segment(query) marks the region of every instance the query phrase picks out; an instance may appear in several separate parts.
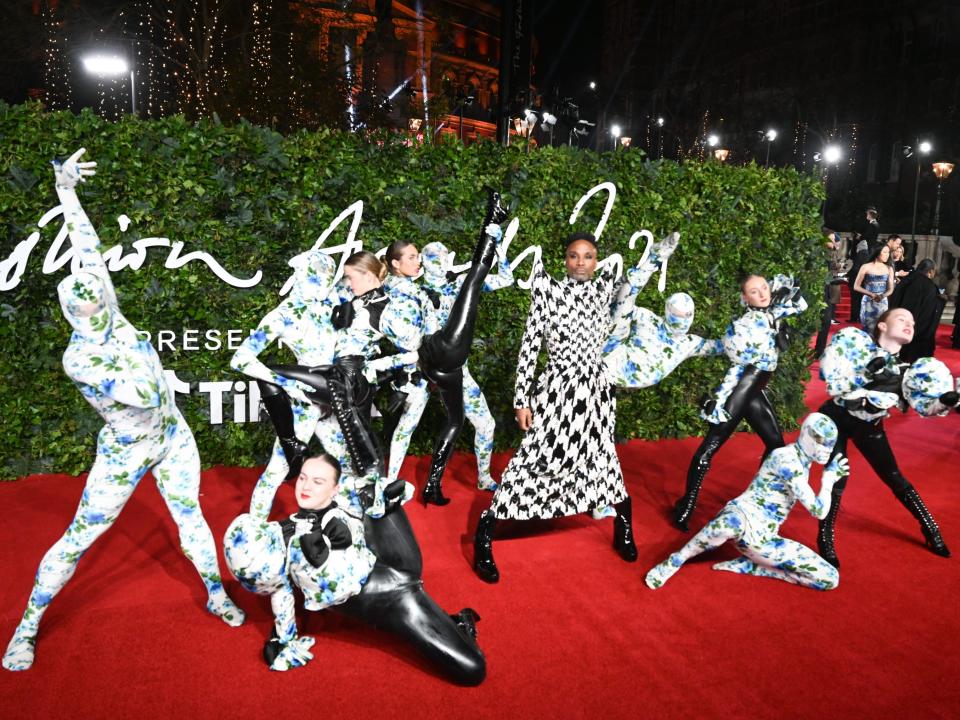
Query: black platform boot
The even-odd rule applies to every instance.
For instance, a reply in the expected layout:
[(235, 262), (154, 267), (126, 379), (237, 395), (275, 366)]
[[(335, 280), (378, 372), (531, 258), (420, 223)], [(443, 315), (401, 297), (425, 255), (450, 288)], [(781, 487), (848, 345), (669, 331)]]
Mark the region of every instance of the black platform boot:
[(299, 476), (303, 463), (308, 456), (308, 446), (296, 437), (294, 429), (294, 418), (289, 398), (279, 386), (269, 383), (258, 381), (261, 393), (261, 402), (274, 427), (289, 468), (285, 480), (290, 480)]
[(924, 504), (918, 492), (913, 486), (909, 486), (905, 490), (894, 493), (898, 499), (919, 522), (923, 534), (925, 538), (927, 547), (935, 554), (942, 557), (950, 557), (951, 554), (940, 533), (939, 527), (929, 511)]
[(422, 500), (425, 506), (431, 504), (439, 506), (444, 506), (450, 503), (450, 499), (444, 496), (442, 490), (442, 479), (446, 465), (446, 459), (450, 453), (444, 453), (442, 446), (434, 452), (427, 482), (422, 493)]
[(819, 521), (817, 541), (820, 556), (830, 564), (837, 569), (841, 568), (835, 547), (835, 528), (836, 518), (839, 511), (839, 504), (834, 497), (834, 501), (828, 514), (824, 519)]
[(633, 539), (632, 520), (632, 502), (630, 496), (615, 505), (616, 515), (614, 522), (614, 530), (613, 547), (623, 560), (634, 563), (639, 555)]
[(493, 536), (496, 525), (496, 517), (491, 509), (487, 509), (481, 516), (477, 528), (474, 541), (475, 556), (474, 561), (474, 569), (479, 578), (488, 583), (497, 583), (499, 579), (499, 572), (493, 558), (492, 548)]
[(722, 443), (719, 438), (708, 438), (698, 450), (697, 455), (688, 472), (685, 494), (675, 503), (673, 517), (675, 525), (681, 530), (685, 532), (689, 531), (689, 521), (695, 509), (704, 477), (709, 469), (713, 454), (717, 451)]

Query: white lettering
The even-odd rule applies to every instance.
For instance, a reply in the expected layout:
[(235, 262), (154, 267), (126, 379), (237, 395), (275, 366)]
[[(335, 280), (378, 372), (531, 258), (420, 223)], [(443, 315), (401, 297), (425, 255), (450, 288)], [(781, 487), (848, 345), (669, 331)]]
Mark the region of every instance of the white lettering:
[(199, 331), (195, 329), (184, 329), (183, 334), (182, 349), (185, 351), (194, 351), (199, 349), (198, 344), (198, 339)]
[(208, 381), (199, 383), (198, 388), (199, 392), (210, 394), (209, 405), (210, 424), (218, 425), (223, 423), (223, 394), (230, 391), (233, 386), (233, 381), (222, 381), (212, 382)]
[(221, 334), (219, 329), (208, 329), (205, 333), (205, 340), (204, 349), (210, 351), (220, 350), (222, 343), (220, 339)]
[(599, 240), (607, 222), (613, 207), (615, 201), (617, 190), (614, 183), (607, 181), (596, 185), (583, 195), (577, 203), (569, 219), (569, 224), (573, 226), (581, 210), (588, 201), (596, 194), (602, 191), (606, 191), (608, 195), (607, 201), (601, 218), (593, 233), (596, 239)]
[(162, 353), (165, 349), (165, 344), (167, 350), (172, 351), (175, 349), (173, 342), (176, 336), (175, 332), (170, 330), (161, 330), (157, 335), (157, 351)]
[(237, 329), (230, 329), (227, 333), (227, 342), (228, 350), (234, 351), (238, 349), (243, 340), (242, 333), (244, 331)]

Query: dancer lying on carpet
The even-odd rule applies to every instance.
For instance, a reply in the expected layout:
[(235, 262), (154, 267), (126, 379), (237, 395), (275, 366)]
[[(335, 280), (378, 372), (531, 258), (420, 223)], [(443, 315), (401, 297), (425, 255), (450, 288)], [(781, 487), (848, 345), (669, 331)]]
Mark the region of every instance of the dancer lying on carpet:
[(740, 283), (742, 303), (747, 306), (747, 311), (728, 326), (723, 341), (725, 351), (732, 363), (713, 399), (705, 404), (702, 415), (710, 424), (707, 434), (692, 458), (688, 471), (685, 493), (675, 504), (674, 521), (679, 528), (685, 531), (695, 508), (702, 483), (710, 467), (714, 455), (744, 419), (758, 433), (765, 445), (765, 455), (785, 444), (774, 412), (764, 390), (777, 366), (779, 351), (786, 349), (788, 340), (787, 329), (782, 318), (802, 312), (808, 306), (789, 276), (777, 275), (771, 288), (761, 275), (748, 275)]
[[(614, 446), (615, 398), (604, 367), (603, 348), (611, 329), (611, 308), (617, 288), (612, 272), (605, 271), (594, 281), (597, 260), (596, 240), (590, 233), (574, 233), (565, 240), (566, 280), (554, 281), (538, 266), (531, 291), (531, 305), (519, 354), (514, 403), (519, 428), (525, 433), (520, 448), (508, 464), (489, 509), (482, 514), (475, 535), (475, 572), (486, 582), (496, 583), (500, 577), (491, 549), (497, 519), (527, 520), (534, 518), (551, 518), (598, 510), (607, 506), (615, 507), (614, 549), (628, 563), (637, 560), (632, 534), (631, 506)], [(548, 366), (539, 380), (539, 393), (533, 398), (532, 391), (537, 358), (545, 337), (548, 351)], [(665, 260), (676, 244), (659, 248), (658, 261)]]
[[(419, 552), (402, 508), (396, 507), (382, 519), (365, 518), (363, 524), (338, 508), (335, 499), (340, 470), (335, 458), (325, 455), (305, 460), (295, 486), (296, 500), (301, 509), (285, 521), (268, 523), (249, 514), (240, 516), (231, 523), (224, 540), (225, 554), (230, 569), (247, 590), (269, 596), (274, 617), (274, 627), (262, 653), (269, 668), (282, 671), (304, 665), (312, 659), (313, 637), (297, 635), (293, 586), (303, 591), (305, 609), (316, 611), (335, 606), (339, 611), (394, 633), (408, 641), (451, 680), (466, 685), (479, 685), (485, 677), (485, 660), (475, 641), (477, 614), (468, 608), (453, 616), (446, 614), (423, 590)], [(412, 543), (417, 557), (410, 567), (394, 566), (377, 554), (378, 547), (394, 546), (399, 542)]]
[[(455, 300), (464, 281), (464, 275), (453, 275), (448, 270), (450, 259), (450, 252), (442, 242), (431, 242), (423, 249), (424, 275), (422, 293), (427, 299), (425, 303), (427, 332), (434, 332), (446, 324)], [(482, 392), (465, 364), (463, 370), (464, 413), (475, 429), (474, 447), (478, 471), (478, 489), (491, 491), (498, 487), (490, 473), (490, 468), (495, 422)], [(505, 245), (499, 245), (498, 250), (497, 274), (487, 276), (482, 288), (484, 292), (491, 292), (508, 287), (513, 284), (513, 276)], [(424, 495), (429, 502), (444, 506), (448, 501), (442, 494), (440, 478), (430, 477)]]
[[(951, 556), (936, 522), (913, 485), (901, 474), (886, 435), (883, 420), (903, 395), (921, 416), (941, 415), (957, 405), (957, 397), (949, 370), (934, 358), (922, 358), (906, 370), (899, 365), (896, 356), (902, 345), (912, 340), (914, 327), (911, 312), (900, 308), (884, 312), (877, 320), (873, 339), (858, 328), (844, 328), (832, 338), (821, 361), (821, 371), (830, 397), (818, 411), (832, 418), (838, 427), (839, 435), (835, 452), (846, 453), (847, 442), (852, 441), (876, 473), (898, 500), (918, 521), (927, 546), (935, 554), (945, 557)], [(835, 537), (836, 518), (847, 482), (845, 478), (834, 487), (830, 512), (820, 523), (818, 542), (821, 555), (835, 566), (839, 567)]]
[[(835, 484), (849, 473), (847, 459), (841, 454), (831, 455), (837, 439), (837, 428), (831, 419), (819, 413), (811, 413), (804, 422), (797, 442), (772, 451), (764, 461), (759, 471), (743, 494), (727, 503), (720, 513), (679, 550), (649, 571), (645, 582), (652, 590), (661, 587), (691, 558), (732, 541), (742, 557), (713, 565), (713, 569), (779, 579), (819, 590), (832, 590), (839, 584), (839, 574), (836, 569), (807, 547), (797, 542), (780, 536), (779, 531), (797, 501), (817, 518), (823, 518), (830, 509), (830, 493)], [(822, 477), (820, 492), (816, 496), (807, 481), (812, 463), (824, 464), (828, 462)]]
[[(279, 431), (270, 459), (252, 494), (249, 513), (257, 517), (268, 518), (277, 489), (283, 481), (297, 476), (303, 454), (311, 436), (315, 434), (326, 451), (332, 454), (342, 463), (348, 462), (343, 436), (335, 419), (330, 415), (323, 416), (320, 408), (307, 399), (302, 388), (269, 368), (257, 358), (272, 342), (279, 341), (293, 352), (299, 364), (324, 365), (334, 362), (337, 337), (331, 318), (334, 307), (347, 298), (340, 285), (334, 283), (336, 267), (332, 258), (320, 249), (314, 249), (297, 256), (288, 263), (295, 269), (293, 285), (287, 298), (261, 320), (255, 332), (245, 338), (231, 360), (232, 368), (256, 379), (260, 387), (262, 401), (271, 417), (285, 417), (292, 409), (292, 426)], [(342, 482), (339, 487), (349, 494), (350, 483)], [(287, 456), (294, 458), (292, 468), (287, 461)]]
[(25, 612), (1, 662), (8, 670), (25, 670), (32, 666), (40, 620), (53, 599), (71, 578), (82, 555), (114, 522), (144, 475), (151, 468), (159, 490), (179, 530), (181, 548), (194, 565), (208, 592), (207, 609), (232, 627), (242, 624), (245, 615), (228, 597), (222, 585), (213, 537), (199, 509), (200, 459), (193, 435), (176, 405), (156, 351), (121, 313), (107, 267), (99, 251), (99, 240), (77, 197), (76, 184), (95, 174), (95, 162), (78, 162), (85, 150), (81, 149), (62, 164), (55, 163), (56, 188), (73, 248), (83, 266), (58, 284), (61, 307), (74, 332), (63, 357), (63, 368), (85, 398), (106, 422), (98, 437), (96, 460), (87, 479), (76, 515), (63, 536), (44, 554)]

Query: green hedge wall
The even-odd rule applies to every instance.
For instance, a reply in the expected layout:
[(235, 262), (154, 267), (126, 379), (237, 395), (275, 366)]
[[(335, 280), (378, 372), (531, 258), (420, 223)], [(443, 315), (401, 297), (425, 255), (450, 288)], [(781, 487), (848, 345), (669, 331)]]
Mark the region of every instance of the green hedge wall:
[[(359, 198), (366, 204), (358, 239), (373, 251), (401, 237), (422, 244), (440, 239), (464, 258), (471, 252), (484, 206), (483, 185), (501, 188), (522, 223), (509, 255), (539, 243), (549, 272), (562, 274), (561, 238), (571, 230), (567, 221), (579, 197), (599, 182), (613, 181), (619, 192), (601, 241), (602, 254), (618, 251), (631, 263), (643, 249), (627, 250), (629, 235), (643, 227), (660, 236), (677, 229), (682, 242), (669, 267), (667, 292), (688, 291), (698, 303), (695, 331), (715, 337), (740, 309), (735, 277), (741, 270), (798, 275), (812, 308), (795, 323), (802, 338), (816, 330), (825, 265), (817, 218), (822, 193), (816, 178), (785, 170), (706, 163), (651, 162), (635, 150), (597, 154), (564, 147), (532, 151), (486, 143), (465, 147), (453, 142), (407, 146), (400, 135), (363, 136), (330, 131), (300, 132), (287, 137), (247, 123), (228, 128), (210, 120), (192, 124), (182, 117), (109, 123), (90, 113), (45, 113), (38, 105), (0, 106), (0, 214), (4, 227), (1, 261), (35, 230), (42, 215), (57, 204), (49, 161), (83, 146), (98, 164), (98, 175), (80, 189), (81, 198), (106, 247), (155, 235), (185, 242), (184, 251), (207, 251), (235, 276), (249, 277), (262, 268), (263, 281), (251, 289), (231, 288), (196, 261), (174, 271), (163, 267), (169, 250), (151, 249), (141, 269), (114, 274), (124, 315), (143, 330), (252, 328), (279, 301), (278, 290), (289, 275), (288, 258), (310, 247), (335, 216)], [(42, 261), (61, 224), (58, 219), (43, 229), (19, 286), (0, 294), (0, 370), (5, 390), (0, 396), (0, 477), (12, 479), (36, 472), (82, 473), (92, 464), (99, 419), (61, 371), (60, 359), (70, 333), (57, 305), (55, 285), (68, 270), (43, 275)], [(515, 287), (484, 297), (471, 365), (498, 422), (497, 445), (503, 449), (519, 442), (511, 410), (514, 367), (529, 295)], [(703, 432), (696, 410), (699, 398), (719, 381), (726, 364), (721, 358), (690, 361), (657, 388), (621, 394), (617, 424), (620, 437), (674, 437)], [(204, 464), (248, 465), (263, 462), (272, 441), (265, 424), (208, 424), (207, 397), (193, 393), (179, 403), (195, 433)], [(802, 383), (808, 376), (809, 353), (800, 341), (784, 356), (771, 388), (774, 404), (788, 428), (803, 414)], [(216, 352), (163, 351), (163, 363), (185, 381), (234, 379), (227, 349)], [(602, 213), (607, 194), (600, 193), (585, 206), (575, 228), (593, 230)], [(439, 406), (434, 406), (415, 435), (412, 451), (427, 452)], [(663, 302), (652, 281), (639, 301), (660, 310)], [(326, 244), (342, 243), (350, 224), (344, 222)], [(124, 212), (134, 221), (122, 234), (115, 219)], [(521, 278), (530, 273), (529, 259), (516, 271)], [(460, 443), (473, 440), (468, 429)]]

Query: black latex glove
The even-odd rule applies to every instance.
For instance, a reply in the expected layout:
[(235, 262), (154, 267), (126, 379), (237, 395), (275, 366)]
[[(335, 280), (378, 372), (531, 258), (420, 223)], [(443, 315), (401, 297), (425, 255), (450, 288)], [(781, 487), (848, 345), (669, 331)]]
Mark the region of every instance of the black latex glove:
[(273, 662), (283, 649), (284, 645), (280, 641), (277, 635), (275, 627), (272, 629), (271, 636), (267, 641), (264, 646), (262, 655), (264, 660), (268, 667), (272, 667)]
[(939, 400), (945, 407), (957, 407), (960, 402), (960, 395), (955, 391), (950, 391), (939, 396)]
[(337, 518), (332, 518), (326, 524), (322, 531), (329, 539), (331, 548), (335, 550), (341, 550), (349, 547), (352, 543), (352, 535), (349, 528), (346, 523)]
[(799, 287), (787, 286), (783, 286), (774, 291), (771, 296), (771, 305), (776, 305), (781, 304), (792, 298), (799, 293)]
[(330, 550), (323, 538), (324, 533), (322, 530), (300, 536), (300, 546), (306, 560), (314, 567), (318, 568), (322, 566), (328, 558)]
[(335, 329), (340, 330), (347, 328), (352, 324), (354, 318), (355, 312), (352, 301), (348, 301), (335, 306), (332, 312), (331, 319), (332, 324)]
[(788, 349), (793, 337), (792, 330), (788, 323), (784, 320), (780, 320), (777, 331), (777, 337), (775, 343), (779, 351), (785, 351)]
[(440, 305), (440, 293), (432, 288), (423, 288), (424, 291), (435, 309), (439, 309)]
[(903, 377), (895, 368), (887, 366), (883, 357), (876, 357), (869, 362), (866, 369), (869, 381), (865, 389), (876, 391), (893, 393), (899, 395), (902, 393), (901, 385)]

